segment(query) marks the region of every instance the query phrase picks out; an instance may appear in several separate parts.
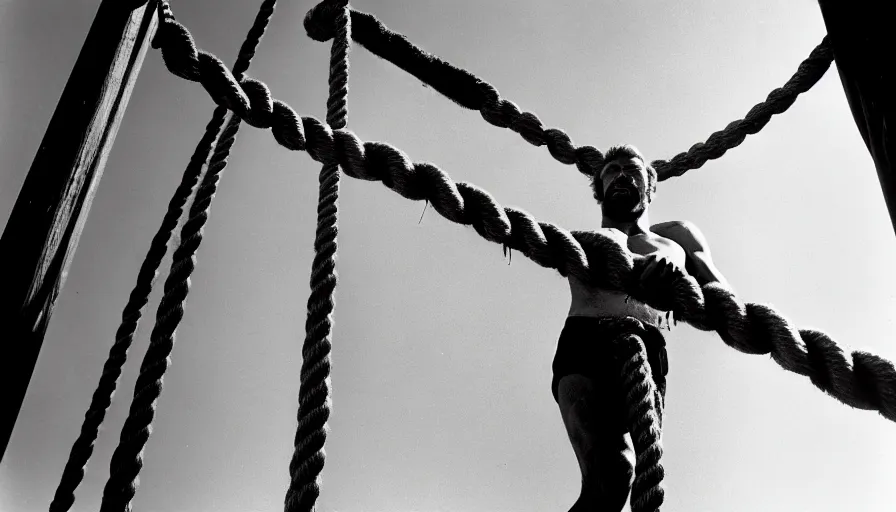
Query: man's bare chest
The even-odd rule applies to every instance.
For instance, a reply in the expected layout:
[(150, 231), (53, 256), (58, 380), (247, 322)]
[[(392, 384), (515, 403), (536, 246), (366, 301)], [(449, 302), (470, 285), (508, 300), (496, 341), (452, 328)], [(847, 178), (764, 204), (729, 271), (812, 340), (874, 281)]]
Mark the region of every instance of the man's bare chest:
[(620, 231), (615, 229), (601, 229), (600, 232), (609, 236), (622, 245), (626, 246), (632, 253), (643, 256), (654, 255), (657, 257), (665, 258), (684, 268), (686, 261), (686, 254), (683, 248), (679, 244), (672, 240), (651, 232), (643, 234), (628, 236)]

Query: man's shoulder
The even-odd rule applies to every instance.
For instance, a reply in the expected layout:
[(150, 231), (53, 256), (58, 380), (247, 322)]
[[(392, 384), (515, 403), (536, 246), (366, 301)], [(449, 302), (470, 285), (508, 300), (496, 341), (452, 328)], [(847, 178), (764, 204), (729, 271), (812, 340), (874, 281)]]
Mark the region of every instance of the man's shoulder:
[(616, 228), (599, 227), (594, 229), (584, 230), (576, 230), (571, 232), (575, 238), (580, 239), (580, 241), (593, 241), (600, 237), (607, 237), (615, 240), (620, 243), (624, 243), (627, 236), (624, 232)]
[(668, 238), (684, 248), (688, 253), (701, 250), (706, 246), (705, 238), (700, 230), (693, 222), (685, 220), (675, 220), (658, 223), (651, 226), (650, 231), (662, 237)]
[(686, 220), (672, 220), (653, 224), (650, 229), (654, 232), (671, 230), (675, 231), (680, 230), (685, 230), (689, 231), (693, 229), (697, 229), (695, 224), (693, 222)]

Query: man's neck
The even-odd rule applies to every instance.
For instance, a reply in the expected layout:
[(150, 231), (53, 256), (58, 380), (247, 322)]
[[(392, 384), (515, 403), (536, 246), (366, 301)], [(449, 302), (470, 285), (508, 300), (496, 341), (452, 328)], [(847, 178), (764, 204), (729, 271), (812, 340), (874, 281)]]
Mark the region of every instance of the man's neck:
[(620, 221), (610, 218), (605, 215), (602, 218), (601, 228), (612, 228), (617, 229), (628, 236), (632, 236), (649, 233), (650, 224), (647, 212), (645, 211), (637, 220), (631, 221)]

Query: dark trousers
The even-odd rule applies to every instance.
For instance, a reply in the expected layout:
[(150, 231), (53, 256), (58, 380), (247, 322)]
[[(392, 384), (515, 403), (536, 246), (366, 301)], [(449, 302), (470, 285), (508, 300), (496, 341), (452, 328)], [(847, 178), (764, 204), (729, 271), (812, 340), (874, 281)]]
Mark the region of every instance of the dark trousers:
[(664, 409), (668, 363), (665, 340), (660, 329), (631, 317), (574, 317), (568, 317), (558, 341), (556, 353), (552, 364), (553, 376), (551, 388), (554, 399), (558, 400), (557, 390), (560, 379), (568, 374), (581, 374), (591, 378), (604, 390), (617, 397), (612, 411), (601, 411), (611, 417), (618, 416), (618, 424), (622, 431), (627, 431), (626, 417), (622, 386), (622, 364), (615, 341), (627, 334), (639, 335), (645, 345), (653, 379), (657, 389), (658, 412)]

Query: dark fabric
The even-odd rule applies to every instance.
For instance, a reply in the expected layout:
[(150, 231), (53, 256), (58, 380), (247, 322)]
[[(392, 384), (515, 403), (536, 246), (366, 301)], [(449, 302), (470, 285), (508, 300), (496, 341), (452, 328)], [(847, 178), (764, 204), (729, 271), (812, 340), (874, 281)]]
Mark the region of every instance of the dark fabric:
[(572, 316), (567, 319), (561, 332), (552, 366), (553, 374), (551, 389), (556, 402), (558, 398), (557, 391), (560, 378), (570, 374), (582, 374), (595, 380), (600, 387), (609, 393), (619, 397), (618, 404), (624, 415), (624, 409), (621, 374), (622, 370), (622, 362), (618, 356), (615, 341), (625, 334), (637, 334), (645, 344), (652, 375), (658, 391), (659, 398), (664, 401), (668, 368), (668, 361), (664, 338), (661, 330), (653, 325), (646, 324), (632, 317), (588, 317)]
[(896, 230), (896, 170), (893, 159), (896, 155), (896, 139), (892, 131), (896, 125), (896, 35), (896, 20), (888, 13), (892, 3), (878, 0), (818, 0), (832, 45), (839, 75), (856, 124), (874, 162), (893, 226)]

